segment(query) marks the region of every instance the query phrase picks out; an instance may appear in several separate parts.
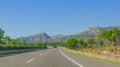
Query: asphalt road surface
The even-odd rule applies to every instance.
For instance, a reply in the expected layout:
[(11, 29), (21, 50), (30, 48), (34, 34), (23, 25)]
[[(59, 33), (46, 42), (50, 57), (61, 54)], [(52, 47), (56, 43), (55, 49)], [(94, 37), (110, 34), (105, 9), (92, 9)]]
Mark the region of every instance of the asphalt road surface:
[(109, 63), (103, 62), (89, 58), (88, 57), (80, 56), (76, 54), (71, 53), (66, 51), (61, 48), (57, 48), (53, 49), (50, 49), (35, 51), (21, 54), (4, 57), (1, 57), (0, 60), (0, 67), (120, 67), (120, 66), (111, 64)]

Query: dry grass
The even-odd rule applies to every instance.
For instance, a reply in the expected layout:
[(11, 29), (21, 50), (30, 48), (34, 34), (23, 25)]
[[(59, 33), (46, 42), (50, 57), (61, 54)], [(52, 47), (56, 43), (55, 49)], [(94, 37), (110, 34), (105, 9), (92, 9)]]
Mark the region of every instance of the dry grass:
[(120, 66), (120, 46), (115, 46), (117, 47), (113, 46), (108, 46), (110, 47), (98, 48), (83, 48), (85, 49), (81, 48), (83, 49), (78, 49), (74, 50), (66, 49), (65, 50), (75, 53), (87, 56), (100, 60), (108, 62), (115, 64), (119, 64)]

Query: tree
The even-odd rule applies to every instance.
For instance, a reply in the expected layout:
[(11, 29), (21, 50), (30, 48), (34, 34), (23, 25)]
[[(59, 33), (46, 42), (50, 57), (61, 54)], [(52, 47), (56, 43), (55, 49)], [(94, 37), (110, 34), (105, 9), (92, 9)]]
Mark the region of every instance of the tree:
[(15, 45), (20, 45), (20, 41), (17, 39), (15, 39)]
[(48, 43), (46, 42), (42, 42), (44, 43), (40, 43), (42, 44), (42, 48), (47, 48)]
[(33, 43), (28, 43), (29, 46), (33, 46)]
[(88, 45), (85, 41), (83, 46), (84, 48), (88, 47)]
[(119, 40), (118, 42), (120, 36), (118, 35), (120, 34), (118, 28), (116, 26), (113, 30), (113, 32), (111, 36), (110, 37), (111, 41), (115, 42), (114, 43), (114, 46), (118, 45)]
[(2, 41), (4, 34), (4, 32), (1, 28), (0, 30), (0, 42), (1, 44), (1, 39)]
[(66, 44), (63, 42), (51, 42), (46, 44), (48, 44), (48, 46), (52, 46), (56, 48), (58, 46), (66, 47)]
[(86, 42), (87, 42), (87, 43), (90, 47), (94, 46), (92, 45), (95, 44), (95, 40), (91, 38), (88, 38)]
[(100, 39), (104, 39), (105, 41), (105, 39), (109, 41), (111, 45), (113, 42), (115, 46), (118, 44), (120, 37), (119, 39), (120, 35), (119, 36), (120, 32), (119, 34), (120, 30), (119, 32), (118, 27), (114, 27), (116, 28), (108, 30), (102, 32), (97, 35), (97, 39), (99, 40)]
[(53, 43), (48, 43), (48, 46), (52, 46), (54, 48), (58, 48), (56, 47), (60, 44), (57, 42), (51, 42)]
[(13, 45), (21, 45), (20, 41), (17, 39), (11, 39), (10, 44)]
[(81, 39), (78, 41), (79, 47), (83, 47), (84, 45), (84, 41), (85, 40)]
[(5, 36), (3, 39), (3, 42), (8, 45), (10, 44), (11, 38), (9, 36)]
[(74, 49), (78, 47), (77, 43), (78, 43), (77, 39), (76, 38), (72, 38), (68, 40), (67, 43), (66, 47), (72, 49)]
[(27, 45), (27, 41), (25, 40), (23, 40), (22, 45)]
[(38, 42), (34, 42), (34, 46), (37, 48), (41, 48), (42, 46), (42, 44)]
[(104, 44), (103, 40), (101, 40), (98, 42), (98, 46), (104, 46)]
[(16, 43), (15, 39), (11, 39), (10, 44), (12, 45), (16, 45)]

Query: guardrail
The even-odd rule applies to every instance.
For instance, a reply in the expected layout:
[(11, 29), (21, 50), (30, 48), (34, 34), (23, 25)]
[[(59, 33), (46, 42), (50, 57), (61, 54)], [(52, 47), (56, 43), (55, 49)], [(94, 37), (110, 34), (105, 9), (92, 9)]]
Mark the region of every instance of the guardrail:
[(3, 56), (15, 54), (28, 52), (32, 51), (41, 50), (39, 49), (23, 49), (19, 50), (0, 50), (0, 56), (2, 57)]

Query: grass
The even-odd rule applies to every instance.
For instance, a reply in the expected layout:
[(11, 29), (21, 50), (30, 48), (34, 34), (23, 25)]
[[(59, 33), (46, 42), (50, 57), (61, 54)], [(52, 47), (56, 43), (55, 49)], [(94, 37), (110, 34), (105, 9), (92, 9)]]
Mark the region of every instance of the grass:
[(85, 56), (98, 60), (106, 62), (113, 64), (115, 64), (120, 65), (120, 61), (113, 59), (109, 58), (109, 59), (102, 56), (97, 55), (88, 53), (84, 53), (79, 51), (72, 50), (65, 48), (63, 49), (66, 50), (70, 52), (74, 53)]

